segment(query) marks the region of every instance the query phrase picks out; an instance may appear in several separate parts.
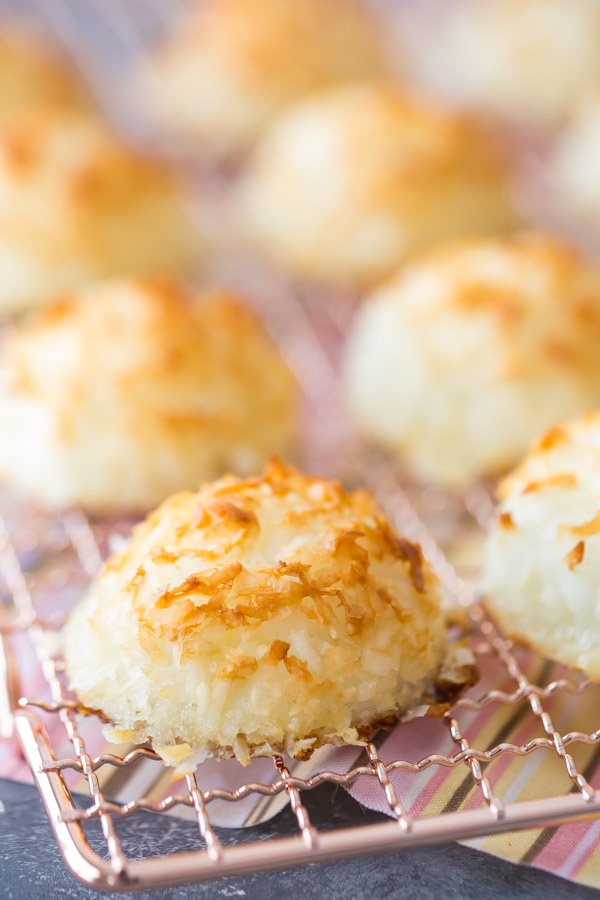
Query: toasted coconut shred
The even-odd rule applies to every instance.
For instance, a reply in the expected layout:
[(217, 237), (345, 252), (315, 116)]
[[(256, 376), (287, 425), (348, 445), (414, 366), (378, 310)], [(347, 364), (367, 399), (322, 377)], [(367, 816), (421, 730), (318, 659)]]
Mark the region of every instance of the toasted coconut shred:
[[(282, 753), (304, 759), (322, 744), (362, 744), (376, 725), (396, 723), (415, 703), (435, 703), (432, 692), (445, 655), (445, 625), (437, 582), (416, 546), (396, 535), (367, 492), (345, 493), (338, 484), (304, 476), (274, 461), (262, 477), (243, 480), (230, 476), (204, 486), (198, 493), (179, 493), (170, 498), (136, 528), (130, 545), (109, 560), (95, 585), (72, 615), (65, 633), (65, 658), (71, 686), (83, 704), (100, 711), (109, 722), (108, 739), (148, 741), (179, 777), (209, 756), (249, 762), (252, 757)], [(467, 682), (470, 662), (460, 656), (448, 680)]]

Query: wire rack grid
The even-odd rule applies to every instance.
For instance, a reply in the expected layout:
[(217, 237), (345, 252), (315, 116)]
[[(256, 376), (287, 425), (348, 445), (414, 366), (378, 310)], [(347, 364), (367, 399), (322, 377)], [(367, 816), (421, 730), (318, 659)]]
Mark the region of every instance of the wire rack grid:
[[(231, 787), (206, 784), (200, 770), (159, 798), (136, 781), (135, 768), (142, 762), (163, 771), (159, 757), (147, 746), (94, 754), (88, 735), (90, 721), (67, 689), (57, 636), (65, 614), (96, 573), (107, 550), (110, 531), (121, 533), (124, 527), (91, 522), (77, 509), (53, 518), (33, 514), (13, 498), (0, 497), (0, 736), (10, 741), (16, 736), (35, 779), (66, 866), (84, 883), (102, 890), (138, 890), (420, 846), (600, 816), (600, 795), (576, 761), (578, 748), (600, 744), (600, 729), (561, 731), (551, 705), (558, 698), (574, 708), (594, 686), (571, 672), (549, 681), (531, 675), (531, 668), (496, 628), (453, 562), (453, 548), (466, 535), (478, 534), (490, 511), (490, 496), (481, 488), (464, 498), (449, 498), (416, 488), (385, 458), (359, 444), (341, 413), (337, 365), (339, 347), (350, 316), (348, 302), (319, 302), (279, 282), (272, 274), (239, 265), (231, 277), (249, 292), (300, 384), (313, 424), (311, 450), (320, 468), (351, 481), (360, 473), (402, 533), (419, 543), (455, 603), (466, 611), (472, 647), (482, 662), (495, 666), (495, 680), (461, 698), (442, 718), (451, 750), (429, 752), (415, 760), (408, 753), (384, 758), (377, 735), (342, 772), (325, 767), (301, 778), (296, 762), (274, 757), (272, 777)], [(76, 5), (60, 0), (52, 4), (30, 4), (60, 36), (100, 94), (113, 95), (114, 79), (108, 79), (103, 62), (82, 48), (77, 18), (84, 10), (95, 32), (102, 26), (108, 42), (120, 41), (125, 54), (145, 47), (146, 35), (126, 3)], [(198, 822), (197, 850), (163, 856), (128, 857), (118, 837), (116, 823), (143, 810), (160, 815), (187, 810)], [(351, 789), (365, 780), (376, 786), (391, 821), (352, 828), (314, 828), (303, 801), (303, 794), (327, 783)], [(282, 799), (289, 804), (297, 822), (298, 835), (232, 844), (221, 841), (212, 819), (217, 803), (238, 804), (253, 800), (257, 818)], [(551, 790), (533, 800), (515, 800), (495, 788), (489, 772), (494, 763), (551, 753), (564, 773), (564, 791)], [(426, 814), (415, 813), (400, 774), (416, 780), (433, 771), (462, 774), (480, 801), (460, 810), (442, 806)], [(468, 741), (462, 713), (479, 714), (494, 704), (511, 710), (523, 707), (538, 735), (523, 742)], [(127, 800), (110, 798), (102, 774), (106, 769), (123, 772)], [(91, 823), (100, 824), (105, 852), (94, 852), (85, 829)], [(160, 26), (163, 5), (146, 0), (138, 6)], [(87, 799), (82, 804), (70, 785), (73, 774), (86, 785)], [(24, 669), (23, 658), (34, 659), (34, 677)]]
[[(600, 743), (600, 731), (559, 733), (547, 706), (559, 694), (575, 704), (593, 685), (572, 675), (541, 685), (530, 679), (514, 648), (499, 632), (422, 519), (418, 503), (403, 486), (402, 479), (387, 460), (372, 453), (360, 463), (366, 479), (400, 530), (420, 543), (451, 597), (467, 610), (472, 644), (481, 659), (493, 658), (499, 667), (495, 685), (459, 700), (443, 719), (452, 741), (452, 753), (430, 753), (417, 760), (399, 757), (382, 761), (375, 737), (366, 747), (366, 754), (343, 772), (324, 769), (304, 778), (294, 774), (294, 762), (273, 758), (273, 779), (228, 788), (199, 785), (206, 780), (188, 775), (183, 786), (159, 799), (136, 792), (132, 776), (129, 799), (119, 803), (106, 797), (99, 780), (100, 769), (109, 767), (132, 771), (142, 758), (158, 768), (163, 766), (154, 752), (146, 747), (94, 756), (87, 746), (82, 725), (88, 718), (67, 689), (56, 634), (62, 623), (61, 615), (45, 612), (48, 579), (53, 580), (54, 597), (67, 589), (56, 576), (67, 554), (76, 559), (78, 594), (100, 566), (110, 528), (94, 525), (77, 509), (51, 520), (44, 516), (33, 529), (15, 527), (9, 512), (0, 521), (0, 570), (7, 602), (0, 626), (1, 640), (0, 667), (4, 674), (0, 703), (3, 734), (9, 736), (12, 724), (31, 768), (65, 862), (80, 880), (99, 889), (134, 890), (413, 847), (600, 815), (600, 794), (590, 785), (574, 761), (572, 746)], [(272, 304), (262, 311), (274, 332), (282, 315), (287, 322), (280, 346), (296, 370), (308, 403), (315, 400), (315, 385), (306, 380), (308, 371), (319, 380), (320, 416), (329, 417), (338, 387), (333, 363), (327, 358), (318, 329), (311, 324), (311, 307), (292, 291), (272, 293)], [(127, 858), (117, 835), (114, 822), (143, 810), (161, 814), (186, 807), (193, 812), (198, 824), (198, 850), (163, 857)], [(365, 777), (376, 784), (392, 821), (353, 828), (315, 829), (303, 803), (303, 793), (327, 783), (350, 788)], [(211, 804), (221, 800), (234, 804), (251, 797), (259, 804), (285, 797), (297, 819), (298, 835), (223, 845), (211, 821)], [(528, 801), (507, 801), (494, 790), (485, 767), (501, 758), (526, 756), (547, 751), (558, 757), (571, 789)], [(482, 800), (479, 807), (414, 816), (395, 784), (395, 773), (407, 773), (417, 778), (429, 768), (464, 771)], [(542, 734), (522, 744), (470, 745), (461, 722), (461, 711), (480, 712), (492, 703), (515, 707), (524, 702)], [(26, 634), (45, 684), (44, 696), (20, 698), (16, 638)], [(90, 801), (81, 808), (65, 777), (69, 771), (84, 778)], [(84, 826), (98, 821), (107, 847), (104, 857), (92, 850)], [(488, 509), (485, 493), (470, 497), (462, 514), (485, 519)], [(57, 750), (56, 719), (60, 721), (70, 752)], [(329, 324), (338, 328), (335, 312)]]

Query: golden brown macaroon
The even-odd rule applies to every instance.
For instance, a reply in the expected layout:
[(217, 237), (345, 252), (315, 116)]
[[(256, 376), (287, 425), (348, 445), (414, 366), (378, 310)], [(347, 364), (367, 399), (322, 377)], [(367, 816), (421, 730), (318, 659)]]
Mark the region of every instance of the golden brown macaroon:
[(172, 175), (165, 168), (143, 158), (113, 135), (99, 120), (68, 114), (36, 112), (12, 117), (0, 131), (0, 313), (13, 313), (42, 303), (62, 291), (74, 289), (94, 279), (121, 274), (131, 276), (194, 268), (201, 257), (201, 240), (193, 228)]
[(295, 385), (285, 365), (260, 326), (237, 299), (216, 289), (197, 295), (167, 282), (112, 281), (98, 284), (50, 306), (19, 326), (3, 347), (3, 376), (0, 394), (0, 475), (45, 507), (62, 508), (77, 504), (95, 512), (147, 510), (175, 490), (196, 486), (231, 469), (244, 475), (257, 471), (272, 452), (289, 454), (295, 422)]
[(516, 223), (507, 198), (506, 171), (490, 139), (475, 121), (411, 98), (399, 86), (380, 82), (337, 88), (304, 101), (279, 119), (257, 147), (239, 195), (240, 230), (257, 249), (297, 275), (318, 281), (342, 285), (374, 282), (392, 271), (406, 256), (439, 239), (470, 233), (491, 233), (505, 231)]
[(136, 529), (130, 545), (109, 560), (92, 589), (71, 616), (65, 635), (65, 658), (70, 685), (82, 703), (101, 712), (114, 725), (108, 735), (117, 740), (149, 741), (167, 764), (178, 767), (176, 774), (189, 771), (207, 756), (234, 757), (246, 764), (251, 757), (283, 753), (302, 759), (322, 744), (360, 744), (378, 723), (393, 721), (420, 699), (437, 674), (445, 648), (445, 629), (437, 583), (417, 546), (396, 535), (368, 493), (347, 494), (336, 484), (272, 463), (262, 477), (244, 480), (228, 476), (192, 493), (175, 494)]
[(239, 153), (255, 141), (271, 121), (290, 103), (309, 93), (336, 83), (380, 74), (384, 67), (382, 40), (375, 23), (360, 4), (350, 0), (203, 0), (188, 7), (174, 31), (144, 64), (140, 75), (142, 91), (160, 124), (184, 146), (189, 145), (205, 156), (218, 157)]
[(364, 431), (399, 454), (423, 480), (463, 488), (481, 477), (502, 474), (524, 454), (532, 439), (559, 418), (577, 414), (600, 403), (600, 269), (559, 239), (531, 231), (503, 239), (468, 240), (441, 245), (408, 265), (364, 303), (355, 321), (347, 348), (345, 378), (349, 407)]
[(4, 123), (6, 118), (29, 109), (37, 108), (49, 110), (88, 110), (89, 98), (78, 76), (57, 49), (43, 40), (40, 36), (22, 28), (7, 27), (4, 23), (0, 29), (0, 123)]

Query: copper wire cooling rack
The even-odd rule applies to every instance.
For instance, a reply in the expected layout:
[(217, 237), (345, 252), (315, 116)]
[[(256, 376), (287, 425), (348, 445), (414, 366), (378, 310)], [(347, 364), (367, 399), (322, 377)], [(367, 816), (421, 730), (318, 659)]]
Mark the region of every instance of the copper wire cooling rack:
[[(468, 608), (475, 649), (481, 656), (495, 656), (516, 686), (510, 693), (494, 687), (475, 697), (463, 697), (444, 719), (456, 750), (449, 755), (432, 754), (415, 761), (398, 758), (382, 763), (375, 743), (367, 744), (367, 763), (353, 766), (344, 774), (326, 770), (305, 779), (293, 776), (292, 765), (277, 756), (273, 761), (275, 779), (270, 783), (247, 783), (235, 790), (199, 787), (196, 775), (187, 776), (185, 787), (159, 801), (133, 794), (127, 802), (115, 803), (104, 797), (97, 774), (103, 766), (127, 769), (142, 757), (162, 767), (155, 753), (144, 746), (124, 755), (105, 753), (93, 758), (80, 731), (81, 716), (64, 683), (62, 660), (52, 636), (60, 626), (58, 618), (48, 619), (38, 610), (35, 586), (41, 577), (24, 570), (23, 559), (31, 549), (31, 534), (25, 529), (11, 535), (5, 517), (0, 523), (0, 571), (11, 603), (2, 619), (0, 666), (5, 675), (0, 708), (4, 735), (8, 735), (12, 722), (36, 782), (65, 863), (80, 880), (99, 889), (124, 891), (202, 880), (438, 843), (594, 816), (600, 813), (600, 796), (578, 770), (568, 748), (574, 743), (593, 744), (600, 740), (600, 731), (590, 734), (578, 732), (559, 734), (545, 704), (558, 694), (569, 695), (572, 703), (592, 686), (589, 682), (564, 678), (541, 687), (530, 681), (512, 648), (477, 603)], [(187, 807), (194, 812), (200, 832), (197, 851), (131, 860), (124, 854), (113, 823), (142, 809), (163, 814), (177, 807)], [(327, 782), (350, 787), (362, 776), (373, 780), (382, 792), (392, 821), (358, 827), (318, 831), (312, 825), (302, 799), (303, 793)], [(298, 835), (222, 846), (211, 822), (211, 804), (218, 800), (236, 803), (252, 795), (258, 801), (285, 794), (298, 823)], [(568, 794), (508, 803), (495, 794), (482, 766), (503, 756), (525, 756), (544, 750), (557, 754), (573, 788)], [(399, 770), (417, 776), (430, 767), (465, 770), (483, 799), (479, 808), (412, 818), (393, 784), (393, 774)], [(462, 733), (458, 715), (460, 709), (479, 710), (494, 702), (513, 706), (527, 702), (530, 715), (538, 719), (544, 734), (521, 746), (505, 743), (487, 747), (471, 746)], [(60, 532), (58, 556), (67, 552), (77, 556), (82, 584), (97, 568), (101, 554), (90, 524), (80, 512), (72, 512), (52, 522), (51, 534)], [(47, 686), (47, 698), (18, 699), (20, 689), (13, 643), (16, 635), (27, 635)], [(428, 534), (426, 548), (451, 591), (463, 590), (463, 603), (469, 598), (459, 576)], [(397, 518), (411, 519), (414, 531), (424, 527), (398, 487), (387, 505)], [(90, 796), (82, 809), (64, 779), (68, 770), (84, 776)], [(106, 844), (105, 858), (92, 850), (83, 826), (90, 821), (99, 821)], [(71, 752), (60, 756), (44, 721), (60, 718)], [(388, 468), (384, 489), (391, 489)]]
[[(293, 761), (274, 757), (271, 778), (228, 787), (207, 784), (202, 767), (159, 799), (134, 775), (140, 762), (156, 768), (156, 779), (165, 778), (162, 763), (151, 749), (143, 747), (94, 754), (89, 736), (94, 717), (84, 717), (66, 685), (57, 637), (65, 614), (89, 583), (107, 553), (110, 533), (122, 534), (123, 524), (92, 523), (77, 509), (56, 517), (40, 516), (10, 495), (0, 495), (0, 737), (18, 741), (33, 774), (66, 866), (83, 882), (100, 890), (140, 890), (446, 842), (599, 816), (600, 794), (588, 782), (578, 761), (583, 747), (600, 744), (600, 731), (574, 730), (563, 733), (554, 710), (557, 699), (573, 710), (583, 703), (593, 684), (568, 671), (549, 681), (531, 674), (536, 669), (500, 634), (473, 593), (464, 558), (456, 555), (457, 548), (477, 536), (490, 511), (489, 494), (480, 487), (465, 498), (451, 498), (413, 486), (383, 457), (359, 445), (341, 414), (337, 372), (340, 342), (348, 323), (350, 305), (330, 298), (327, 303), (283, 286), (272, 274), (239, 267), (231, 277), (255, 297), (260, 312), (299, 382), (311, 425), (305, 464), (349, 482), (366, 481), (401, 532), (419, 542), (455, 604), (465, 610), (473, 649), (495, 677), (459, 700), (442, 720), (450, 751), (428, 753), (418, 759), (384, 756), (377, 736), (342, 772), (325, 768), (308, 775)], [(115, 78), (108, 78), (101, 58), (80, 40), (86, 26), (114, 49), (119, 41), (124, 52), (142, 48), (147, 37), (130, 10), (138, 7), (156, 23), (164, 16), (164, 4), (141, 0), (135, 5), (31, 1), (31, 9), (50, 24), (86, 72), (99, 94), (114, 95)], [(131, 859), (124, 852), (114, 824), (142, 810), (161, 815), (184, 811), (198, 822), (198, 847), (194, 851)], [(378, 790), (391, 821), (349, 828), (315, 828), (302, 800), (305, 793), (325, 784), (354, 788), (365, 778)], [(253, 812), (244, 821), (258, 821), (281, 801), (288, 803), (299, 826), (296, 836), (252, 839), (239, 843), (221, 843), (213, 820), (217, 805), (250, 803)], [(529, 800), (511, 799), (511, 791), (495, 791), (488, 769), (497, 763), (542, 753), (551, 755), (562, 773), (561, 792), (548, 782), (546, 794)], [(482, 802), (454, 810), (451, 803), (415, 816), (410, 802), (411, 790), (398, 788), (398, 774), (417, 780), (433, 770), (459, 775)], [(462, 713), (482, 713), (493, 704), (511, 711), (521, 708), (537, 734), (523, 743), (508, 743), (500, 732), (490, 741), (467, 741)], [(104, 852), (93, 851), (85, 827), (99, 822), (104, 839)], [(119, 800), (104, 789), (106, 769), (121, 773)], [(73, 790), (83, 784), (87, 793), (83, 801)], [(0, 0), (9, 11), (14, 4)]]
[[(65, 613), (101, 564), (111, 526), (90, 523), (80, 511), (32, 520), (16, 502), (0, 520), (0, 573), (6, 610), (0, 623), (0, 668), (4, 674), (0, 704), (3, 734), (10, 734), (12, 724), (35, 779), (65, 863), (80, 880), (99, 889), (124, 891), (177, 884), (420, 846), (600, 815), (600, 795), (577, 768), (571, 747), (600, 743), (600, 731), (559, 733), (547, 706), (558, 695), (575, 705), (593, 685), (572, 675), (542, 685), (529, 678), (517, 651), (500, 634), (422, 518), (427, 493), (408, 488), (388, 460), (364, 449), (359, 461), (362, 474), (400, 530), (419, 542), (455, 603), (467, 611), (472, 646), (481, 659), (493, 660), (497, 667), (496, 682), (481, 693), (461, 698), (442, 720), (452, 740), (452, 753), (431, 753), (420, 759), (380, 759), (377, 739), (367, 745), (365, 755), (344, 772), (325, 770), (302, 778), (295, 774), (295, 762), (273, 758), (273, 779), (247, 783), (232, 789), (207, 785), (201, 769), (161, 800), (137, 790), (135, 777), (125, 778), (127, 800), (108, 800), (100, 785), (103, 767), (132, 772), (141, 759), (163, 771), (161, 761), (148, 747), (92, 756), (83, 733), (87, 722), (66, 687), (56, 634), (62, 624), (56, 608)], [(293, 291), (267, 290), (265, 283), (244, 273), (246, 284), (263, 294), (263, 315), (300, 380), (307, 405), (318, 400), (323, 406), (314, 413), (326, 418), (333, 430), (344, 431), (332, 418), (338, 387), (334, 368), (312, 319), (312, 307)], [(114, 823), (144, 809), (162, 815), (178, 809), (192, 811), (199, 829), (197, 851), (131, 859), (124, 853)], [(352, 788), (362, 777), (372, 780), (383, 797), (391, 821), (350, 828), (315, 829), (303, 803), (303, 793), (326, 783)], [(264, 814), (265, 804), (286, 798), (297, 820), (298, 835), (222, 845), (210, 818), (214, 803), (245, 803), (251, 797)], [(509, 801), (495, 793), (484, 767), (500, 758), (523, 757), (547, 751), (557, 757), (571, 789), (526, 801)], [(416, 778), (433, 767), (464, 772), (481, 799), (479, 807), (414, 816), (394, 783), (394, 773), (407, 773)], [(514, 707), (525, 703), (541, 734), (523, 744), (470, 745), (459, 720), (461, 711), (479, 711), (494, 703)], [(15, 641), (24, 639), (32, 646), (42, 692), (22, 700)], [(456, 508), (444, 512), (453, 519), (453, 535), (460, 532), (459, 522), (469, 520), (472, 529), (489, 514), (489, 497), (481, 489), (467, 497), (459, 517)], [(99, 821), (106, 845), (104, 857), (92, 850), (84, 826)], [(82, 809), (68, 783), (69, 772), (83, 778), (89, 797)], [(64, 739), (56, 738), (56, 719), (61, 722)], [(331, 317), (332, 332), (339, 323), (334, 308)]]

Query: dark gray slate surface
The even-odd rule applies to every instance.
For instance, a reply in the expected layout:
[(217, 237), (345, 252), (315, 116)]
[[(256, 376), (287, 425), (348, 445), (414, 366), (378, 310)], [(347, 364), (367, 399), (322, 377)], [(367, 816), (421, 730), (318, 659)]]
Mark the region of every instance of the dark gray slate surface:
[[(362, 898), (435, 898), (443, 896), (447, 900), (469, 900), (478, 898), (549, 898), (576, 900), (600, 898), (600, 892), (572, 884), (531, 868), (514, 866), (484, 854), (456, 845), (446, 846), (323, 865), (132, 895), (141, 898), (184, 900), (188, 898), (244, 898), (248, 900), (312, 899), (351, 900)], [(33, 898), (95, 898), (124, 896), (115, 894), (100, 894), (80, 886), (67, 871), (58, 852), (35, 788), (0, 779), (0, 897), (18, 900)], [(140, 814), (127, 822), (117, 823), (125, 851), (131, 856), (190, 849), (198, 845), (196, 825), (176, 819)], [(382, 816), (362, 810), (344, 791), (326, 787), (302, 796), (315, 826), (325, 827), (335, 821), (342, 826), (380, 820)], [(289, 810), (285, 810), (268, 824), (239, 832), (219, 831), (222, 842), (295, 833), (295, 821)], [(89, 835), (92, 843), (99, 851), (103, 842), (92, 828)]]

